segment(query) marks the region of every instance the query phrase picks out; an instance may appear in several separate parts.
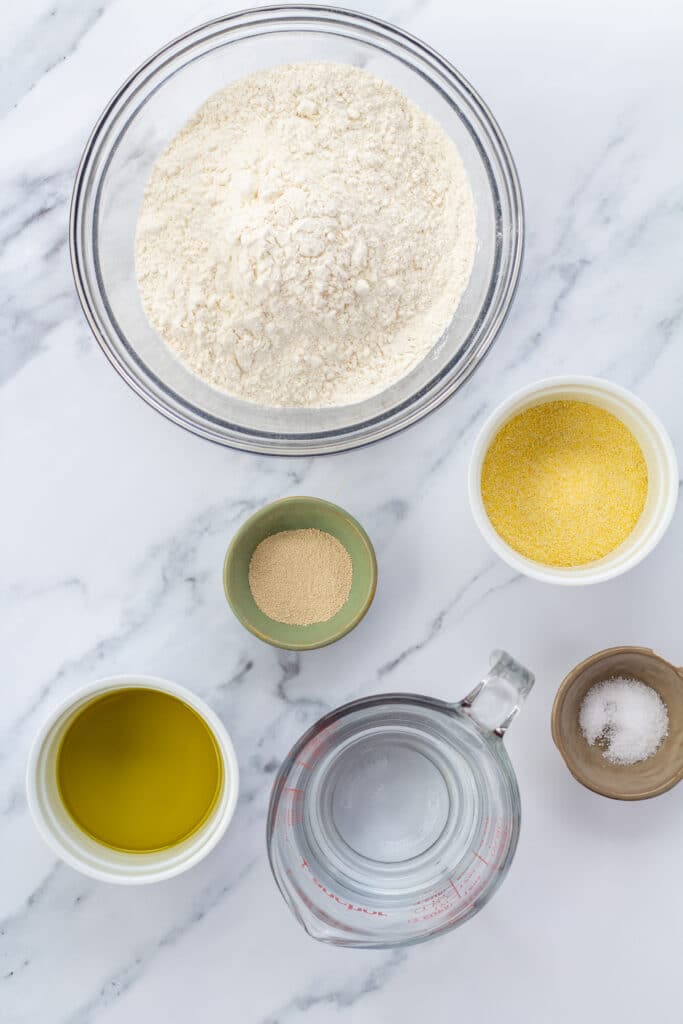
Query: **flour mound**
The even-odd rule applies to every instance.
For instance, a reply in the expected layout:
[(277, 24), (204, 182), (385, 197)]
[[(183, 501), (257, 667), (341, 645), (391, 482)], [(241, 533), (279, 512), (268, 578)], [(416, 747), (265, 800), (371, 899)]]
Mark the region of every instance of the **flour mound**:
[(313, 63), (283, 66), (243, 78), (210, 98), (171, 142), (153, 167), (140, 211), (136, 240), (136, 269), (143, 306), (151, 324), (182, 361), (206, 382), (239, 398), (267, 406), (325, 407), (357, 402), (383, 390), (409, 372), (441, 338), (466, 287), (473, 262), (476, 239), (474, 201), (459, 154), (440, 126), (393, 87), (356, 67)]

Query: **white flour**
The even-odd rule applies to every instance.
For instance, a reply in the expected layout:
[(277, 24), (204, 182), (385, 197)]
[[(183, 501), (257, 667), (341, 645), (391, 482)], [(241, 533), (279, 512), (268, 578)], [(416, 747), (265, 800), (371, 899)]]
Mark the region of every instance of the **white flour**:
[(136, 241), (136, 268), (144, 309), (152, 325), (189, 368), (216, 388), (261, 405), (317, 407), (353, 403), (381, 391), (407, 373), (434, 346), (450, 320), (470, 276), (476, 240), (474, 203), (462, 162), (442, 128), (393, 87), (355, 67), (314, 63), (280, 67), (244, 78), (210, 98), (172, 141), (152, 169), (140, 212)]

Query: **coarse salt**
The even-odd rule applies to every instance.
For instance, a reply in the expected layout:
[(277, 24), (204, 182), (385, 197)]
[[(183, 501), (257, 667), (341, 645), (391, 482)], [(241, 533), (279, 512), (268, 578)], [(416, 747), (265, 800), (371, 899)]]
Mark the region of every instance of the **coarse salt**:
[(587, 693), (580, 708), (579, 723), (583, 735), (591, 747), (599, 741), (605, 759), (616, 764), (631, 765), (649, 758), (657, 751), (668, 732), (668, 714), (666, 706), (654, 689), (635, 679), (622, 677), (595, 684)]

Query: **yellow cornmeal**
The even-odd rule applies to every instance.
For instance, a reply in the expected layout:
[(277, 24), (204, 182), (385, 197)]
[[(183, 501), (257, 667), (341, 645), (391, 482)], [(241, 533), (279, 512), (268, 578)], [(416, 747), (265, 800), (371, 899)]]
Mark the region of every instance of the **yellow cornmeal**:
[(630, 430), (616, 416), (592, 404), (576, 401), (552, 401), (523, 411), (504, 425), (495, 437), (485, 457), (481, 477), (481, 493), (488, 516), (499, 535), (518, 553), (546, 565), (569, 567), (582, 565), (605, 556), (617, 547), (634, 529), (644, 508), (648, 487), (648, 471), (643, 452)]

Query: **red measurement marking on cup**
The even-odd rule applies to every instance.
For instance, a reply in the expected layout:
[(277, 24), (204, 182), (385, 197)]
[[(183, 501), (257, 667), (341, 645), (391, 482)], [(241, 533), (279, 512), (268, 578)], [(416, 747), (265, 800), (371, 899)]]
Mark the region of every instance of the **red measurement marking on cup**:
[[(491, 834), (486, 837), (479, 848), (480, 852), (475, 855), (487, 865), (493, 871), (498, 870), (507, 852), (509, 846), (510, 826), (502, 820), (497, 820)], [(488, 824), (488, 818), (485, 823)]]
[[(494, 825), (487, 817), (482, 823), (484, 838), (478, 849), (472, 852), (473, 864), (457, 877), (449, 879), (447, 887), (422, 898), (413, 905), (414, 915), (410, 922), (416, 924), (441, 917), (447, 917), (450, 922), (454, 922), (470, 912), (481, 895), (487, 888), (494, 872), (500, 868), (509, 847), (510, 827), (504, 820), (497, 820)], [(478, 861), (486, 867), (487, 871), (482, 874), (476, 863)]]
[(448, 879), (448, 887), (436, 891), (416, 902), (414, 909), (416, 913), (411, 923), (418, 923), (434, 919), (441, 916), (450, 914), (456, 917), (463, 912), (462, 902), (462, 894), (452, 879)]
[(310, 740), (306, 747), (301, 751), (302, 759), (299, 763), (302, 763), (305, 756), (306, 766), (309, 770), (314, 766), (315, 762), (328, 747), (331, 739), (335, 732), (335, 727), (328, 726)]
[(447, 896), (441, 900), (437, 900), (428, 906), (416, 908), (419, 912), (411, 919), (411, 923), (418, 923), (430, 920), (450, 914), (454, 908), (454, 902)]
[(300, 866), (306, 873), (317, 889), (330, 899), (340, 906), (349, 911), (357, 913), (363, 913), (369, 916), (378, 917), (388, 917), (389, 914), (380, 910), (376, 910), (345, 900), (330, 890), (314, 876), (306, 860), (302, 857)]
[(286, 814), (285, 823), (287, 825), (292, 829), (303, 825), (304, 821), (303, 812), (291, 807)]
[(416, 909), (422, 909), (426, 908), (431, 910), (435, 904), (451, 899), (449, 891), (444, 889), (436, 891), (417, 900), (414, 905)]
[(286, 835), (288, 830), (303, 824), (303, 810), (302, 806), (288, 806), (283, 803), (278, 810), (278, 825), (284, 829)]
[(284, 786), (282, 800), (279, 810), (280, 819), (285, 827), (294, 828), (303, 824), (304, 817), (303, 812), (303, 800), (305, 793), (303, 788)]

